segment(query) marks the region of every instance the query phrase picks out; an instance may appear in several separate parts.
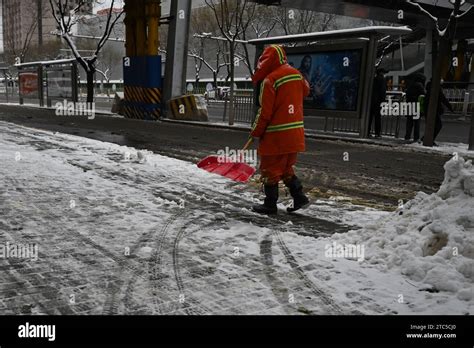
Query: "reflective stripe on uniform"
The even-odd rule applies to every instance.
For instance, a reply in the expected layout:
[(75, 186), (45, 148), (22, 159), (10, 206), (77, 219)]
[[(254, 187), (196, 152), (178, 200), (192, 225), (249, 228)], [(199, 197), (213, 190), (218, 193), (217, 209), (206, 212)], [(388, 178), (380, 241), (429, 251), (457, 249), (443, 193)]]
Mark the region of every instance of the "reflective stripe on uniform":
[(285, 56), (280, 46), (276, 45), (272, 45), (272, 47), (276, 50), (279, 57), (279, 61), (281, 65), (285, 64)]
[(259, 99), (260, 108), (259, 108), (254, 122), (252, 126), (252, 131), (256, 128), (259, 118), (261, 114), (263, 99), (263, 93), (265, 84), (265, 80), (263, 81), (262, 81), (260, 90)]
[(263, 96), (265, 84), (265, 80), (263, 81), (262, 81), (260, 90), (259, 99), (259, 104), (261, 108), (263, 104)]
[(267, 127), (266, 132), (276, 132), (289, 130), (291, 129), (304, 128), (304, 122), (302, 121), (298, 122), (295, 122), (277, 125)]
[(282, 85), (288, 82), (295, 81), (299, 81), (303, 80), (303, 77), (299, 74), (291, 74), (293, 75), (288, 75), (281, 78), (275, 81), (273, 86), (276, 90), (277, 89)]
[(261, 108), (259, 108), (254, 122), (252, 126), (252, 131), (255, 130), (256, 127), (258, 123), (261, 113)]

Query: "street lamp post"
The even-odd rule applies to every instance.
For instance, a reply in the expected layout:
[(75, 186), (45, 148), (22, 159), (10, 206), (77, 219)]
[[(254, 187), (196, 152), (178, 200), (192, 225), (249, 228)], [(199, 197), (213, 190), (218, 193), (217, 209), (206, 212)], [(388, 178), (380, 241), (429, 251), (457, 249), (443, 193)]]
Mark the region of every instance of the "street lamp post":
[(474, 112), (472, 112), (471, 115), (470, 129), (469, 144), (469, 150), (474, 151)]
[[(455, 20), (449, 21), (445, 30), (446, 32), (444, 36), (440, 36), (438, 47), (433, 46), (433, 56), (436, 62), (433, 71), (429, 103), (427, 112), (425, 133), (423, 143), (424, 146), (434, 146), (435, 121), (438, 110), (438, 99), (441, 92), (441, 71), (444, 57), (448, 56), (450, 52), (453, 40), (455, 36), (456, 20), (461, 7), (465, 0), (449, 0), (454, 7), (452, 17)], [(435, 56), (434, 52), (438, 53)]]

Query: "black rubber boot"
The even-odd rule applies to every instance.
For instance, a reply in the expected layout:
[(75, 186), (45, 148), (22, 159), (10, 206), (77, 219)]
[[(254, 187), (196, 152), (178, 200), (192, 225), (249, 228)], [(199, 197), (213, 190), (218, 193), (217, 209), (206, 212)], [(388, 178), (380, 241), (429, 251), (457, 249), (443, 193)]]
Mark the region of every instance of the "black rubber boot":
[(289, 181), (285, 182), (285, 185), (289, 188), (291, 196), (293, 197), (293, 207), (286, 208), (288, 212), (293, 212), (306, 207), (310, 204), (309, 200), (303, 192), (303, 188), (301, 183), (297, 177), (293, 176)]
[(254, 205), (252, 208), (253, 211), (261, 214), (265, 214), (269, 215), (273, 214), (277, 214), (278, 209), (277, 208), (278, 194), (279, 196), (278, 188), (278, 184), (274, 185), (264, 185), (264, 192), (266, 196), (264, 202), (264, 204), (260, 205)]

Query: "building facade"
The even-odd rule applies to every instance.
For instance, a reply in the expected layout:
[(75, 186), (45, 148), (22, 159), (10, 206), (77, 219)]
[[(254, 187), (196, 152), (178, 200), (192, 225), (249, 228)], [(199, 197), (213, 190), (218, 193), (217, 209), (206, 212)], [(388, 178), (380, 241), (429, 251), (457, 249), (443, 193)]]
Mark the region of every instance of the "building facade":
[[(4, 48), (6, 53), (23, 60), (29, 51), (33, 51), (35, 47), (46, 45), (59, 40), (56, 36), (49, 34), (57, 28), (49, 0), (2, 0), (3, 41)], [(81, 9), (80, 14), (92, 14), (93, 6), (93, 0), (87, 0)], [(69, 1), (69, 11), (73, 9), (81, 0)]]

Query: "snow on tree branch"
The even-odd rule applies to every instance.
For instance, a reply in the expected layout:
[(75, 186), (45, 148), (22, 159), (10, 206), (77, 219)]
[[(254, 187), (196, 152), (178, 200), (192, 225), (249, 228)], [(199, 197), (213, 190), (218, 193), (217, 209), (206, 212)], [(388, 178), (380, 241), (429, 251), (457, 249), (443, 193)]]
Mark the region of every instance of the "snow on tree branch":
[(80, 53), (78, 49), (71, 33), (74, 26), (78, 24), (78, 17), (86, 2), (85, 0), (81, 0), (74, 2), (67, 0), (49, 0), (53, 16), (58, 26), (59, 34), (64, 40), (70, 48), (74, 56), (86, 73), (87, 77), (87, 102), (93, 102), (94, 79), (94, 75), (97, 71), (96, 65), (99, 54), (112, 34), (115, 24), (120, 20), (124, 12), (123, 10), (115, 15), (114, 6), (117, 0), (111, 0), (108, 9), (105, 27), (92, 56), (88, 57), (83, 57)]
[(442, 30), (439, 27), (439, 18), (431, 14), (431, 13), (418, 3), (415, 3), (410, 0), (406, 0), (406, 3), (413, 6), (417, 7), (420, 11), (430, 17), (436, 26), (438, 33), (440, 33), (440, 36), (442, 36), (445, 34), (441, 35)]
[(462, 18), (462, 17), (470, 12), (474, 7), (474, 5), (472, 5), (468, 8), (470, 9), (468, 9), (461, 14), (460, 15), (456, 15), (457, 20), (458, 19)]
[(455, 14), (456, 10), (453, 11), (450, 16), (448, 20), (448, 22), (444, 29), (441, 29), (439, 25), (439, 18), (435, 16), (418, 3), (414, 2), (411, 0), (406, 0), (406, 3), (413, 6), (417, 8), (431, 19), (435, 25), (436, 28), (439, 36), (441, 37), (445, 36), (447, 31), (450, 27), (452, 22), (461, 18), (471, 11), (474, 7), (474, 5), (472, 5), (465, 11), (461, 14)]

